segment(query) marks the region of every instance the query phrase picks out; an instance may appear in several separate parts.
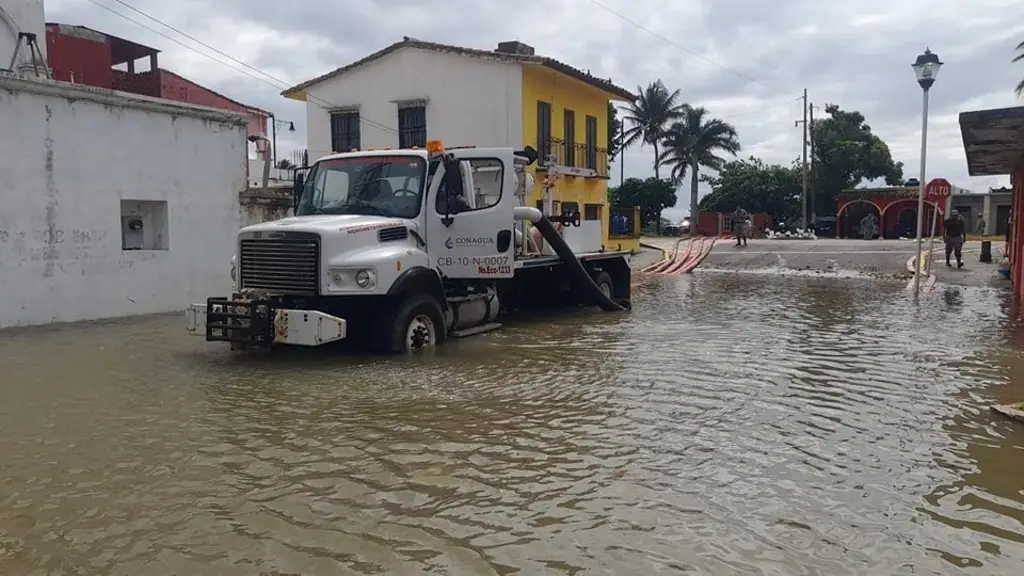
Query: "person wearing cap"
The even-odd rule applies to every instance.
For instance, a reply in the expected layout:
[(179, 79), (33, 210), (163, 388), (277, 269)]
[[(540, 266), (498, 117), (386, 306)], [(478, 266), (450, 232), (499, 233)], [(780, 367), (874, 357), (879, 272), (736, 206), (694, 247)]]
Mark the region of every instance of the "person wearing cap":
[(958, 210), (954, 209), (950, 213), (949, 217), (944, 220), (944, 234), (946, 265), (951, 267), (950, 255), (955, 255), (958, 269), (963, 267), (962, 250), (965, 239), (966, 227), (966, 223)]

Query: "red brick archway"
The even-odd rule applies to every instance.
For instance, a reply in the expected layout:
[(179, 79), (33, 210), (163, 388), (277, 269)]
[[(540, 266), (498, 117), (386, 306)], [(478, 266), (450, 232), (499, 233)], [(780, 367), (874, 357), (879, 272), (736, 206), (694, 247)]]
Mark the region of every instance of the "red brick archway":
[(841, 202), (837, 211), (836, 232), (836, 237), (860, 237), (859, 227), (862, 216), (860, 212), (871, 212), (875, 214), (876, 218), (881, 222), (882, 209), (876, 201), (878, 199), (853, 199)]
[[(912, 236), (916, 235), (917, 211), (917, 199), (901, 198), (887, 203), (883, 209), (880, 224), (885, 238), (897, 238), (903, 236)], [(937, 212), (937, 219), (935, 225), (935, 236), (941, 236), (943, 232), (943, 221), (945, 217), (945, 211), (939, 203), (926, 200), (925, 205), (923, 224), (923, 237), (929, 237), (932, 232), (932, 222), (933, 214)], [(899, 217), (909, 211), (912, 215), (908, 226), (907, 217), (901, 218)], [(897, 223), (902, 225), (897, 227)]]

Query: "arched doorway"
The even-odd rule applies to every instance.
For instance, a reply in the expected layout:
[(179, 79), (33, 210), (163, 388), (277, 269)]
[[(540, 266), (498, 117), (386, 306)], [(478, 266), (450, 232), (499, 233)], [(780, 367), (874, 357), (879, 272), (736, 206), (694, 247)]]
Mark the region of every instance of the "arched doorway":
[[(838, 213), (837, 220), (837, 236), (840, 238), (863, 238), (861, 230), (861, 223), (864, 218), (870, 214), (874, 215), (876, 222), (880, 223), (882, 214), (877, 205), (868, 200), (853, 200), (841, 206)], [(876, 238), (880, 236), (877, 229), (871, 238)]]
[[(917, 216), (917, 199), (904, 199), (894, 202), (884, 209), (881, 220), (883, 233), (885, 238), (916, 238)], [(932, 220), (935, 216), (935, 235), (942, 235), (944, 211), (934, 203), (925, 201), (923, 237), (929, 237), (932, 232)]]

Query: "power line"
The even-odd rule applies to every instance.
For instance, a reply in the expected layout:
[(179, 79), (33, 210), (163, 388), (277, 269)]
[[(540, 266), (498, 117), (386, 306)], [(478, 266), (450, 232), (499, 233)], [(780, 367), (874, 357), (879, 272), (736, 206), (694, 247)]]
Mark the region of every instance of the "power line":
[[(290, 83), (283, 81), (216, 48), (204, 42), (121, 0), (112, 0), (131, 10), (191, 40), (204, 47), (262, 75), (261, 77), (245, 70), (231, 65), (211, 55), (185, 43), (167, 34), (146, 25), (95, 0), (87, 0), (91, 3), (138, 26), (162, 37), (220, 64), (279, 90), (290, 87)], [(360, 114), (360, 122), (390, 133), (399, 134), (398, 130), (392, 128), (368, 118)], [(335, 108), (339, 106), (308, 94), (306, 98), (322, 104), (328, 108)]]
[(596, 6), (632, 25), (690, 55), (720, 68), (725, 71), (767, 88), (784, 94), (795, 95), (795, 93), (769, 85), (755, 78), (714, 61), (692, 50), (685, 47), (631, 19), (624, 15), (610, 8), (597, 0), (587, 0)]
[(744, 112), (730, 115), (720, 118), (723, 120), (763, 113), (791, 106), (792, 103), (804, 99), (800, 96), (785, 103), (748, 112)]

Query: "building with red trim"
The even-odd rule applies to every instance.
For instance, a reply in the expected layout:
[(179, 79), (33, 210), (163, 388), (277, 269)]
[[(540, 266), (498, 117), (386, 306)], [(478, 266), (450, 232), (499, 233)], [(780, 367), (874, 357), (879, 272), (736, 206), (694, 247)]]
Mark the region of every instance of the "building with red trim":
[[(875, 237), (886, 238), (912, 237), (916, 235), (917, 209), (919, 190), (917, 185), (896, 187), (862, 188), (845, 190), (837, 197), (836, 238), (861, 237), (860, 224), (863, 218), (869, 214), (873, 214), (878, 226)], [(933, 221), (936, 236), (943, 233), (942, 223), (950, 208), (954, 191), (964, 192), (950, 185), (948, 181), (940, 178), (930, 181), (926, 187), (924, 223), (924, 237), (931, 236)]]
[[(159, 50), (82, 26), (53, 23), (46, 23), (47, 57), (53, 79), (92, 86), (242, 113), (249, 117), (248, 135), (267, 136), (267, 125), (272, 113), (242, 103), (198, 84), (180, 75), (159, 67), (158, 56)], [(269, 150), (269, 146), (257, 145), (259, 156), (263, 159)]]
[(1005, 250), (1010, 263), (1010, 275), (1016, 295), (1024, 297), (1024, 217), (1024, 106), (1008, 108), (963, 112), (959, 115), (959, 123), (970, 176), (1010, 175), (1012, 198), (1005, 244)]

